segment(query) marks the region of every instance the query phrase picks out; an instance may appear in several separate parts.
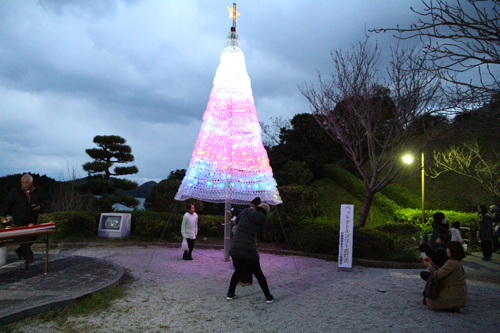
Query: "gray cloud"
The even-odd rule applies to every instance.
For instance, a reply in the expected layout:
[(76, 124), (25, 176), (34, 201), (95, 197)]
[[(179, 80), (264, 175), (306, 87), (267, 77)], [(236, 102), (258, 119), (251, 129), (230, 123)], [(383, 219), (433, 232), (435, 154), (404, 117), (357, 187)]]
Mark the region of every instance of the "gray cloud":
[[(226, 9), (232, 2), (217, 0), (210, 1), (118, 0), (41, 0), (37, 1), (0, 1), (0, 134), (0, 176), (29, 170), (59, 179), (69, 166), (79, 168), (89, 159), (84, 150), (93, 146), (92, 139), (95, 135), (121, 135), (131, 144), (140, 173), (133, 177), (140, 181), (164, 179), (173, 169), (187, 168), (212, 87), (214, 77), (231, 23)], [(330, 50), (340, 48), (347, 49), (363, 39), (367, 28), (409, 24), (415, 17), (408, 8), (419, 5), (419, 1), (384, 0), (343, 1), (273, 1), (254, 0), (237, 2), (240, 13), (237, 25), (260, 121), (267, 122), (271, 116), (290, 118), (297, 113), (306, 112), (310, 109), (297, 87), (307, 81), (315, 82), (318, 70), (327, 75), (331, 68)], [(388, 34), (372, 36), (381, 44), (384, 57), (394, 40)]]

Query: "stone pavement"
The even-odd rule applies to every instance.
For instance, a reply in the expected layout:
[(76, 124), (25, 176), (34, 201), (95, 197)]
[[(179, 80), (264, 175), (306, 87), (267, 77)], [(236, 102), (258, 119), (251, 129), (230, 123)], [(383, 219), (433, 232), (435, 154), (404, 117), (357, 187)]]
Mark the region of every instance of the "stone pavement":
[(80, 299), (93, 293), (116, 287), (120, 282), (123, 276), (123, 271), (121, 267), (109, 261), (94, 258), (78, 256), (61, 256), (51, 254), (49, 258), (48, 274), (44, 275), (44, 253), (35, 253), (35, 262), (30, 265), (26, 273), (24, 266), (24, 261), (18, 260), (16, 254), (8, 254), (6, 265), (0, 267), (0, 326), (45, 312), (62, 308)]
[[(116, 264), (102, 259), (59, 253), (50, 255), (48, 275), (44, 275), (44, 257), (43, 253), (36, 253), (35, 262), (30, 265), (28, 272), (24, 271), (24, 262), (17, 259), (14, 254), (8, 254), (7, 265), (0, 267), (0, 326), (55, 309), (59, 309), (93, 293), (116, 287), (123, 277), (123, 269)], [(490, 282), (500, 284), (500, 254), (493, 254), (493, 262), (481, 261), (482, 255), (477, 252), (467, 256), (463, 261), (468, 280)], [(417, 265), (412, 268), (420, 268), (424, 269), (424, 265)], [(380, 267), (385, 267), (385, 263), (380, 262)], [(375, 262), (371, 261), (369, 266), (373, 266)], [(360, 262), (360, 266), (365, 266)]]

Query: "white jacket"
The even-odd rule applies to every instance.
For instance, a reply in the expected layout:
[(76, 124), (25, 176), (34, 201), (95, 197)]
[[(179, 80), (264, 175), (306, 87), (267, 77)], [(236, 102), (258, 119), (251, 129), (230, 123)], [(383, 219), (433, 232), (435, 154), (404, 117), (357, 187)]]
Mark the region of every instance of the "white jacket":
[(195, 239), (197, 235), (198, 231), (198, 215), (195, 213), (191, 214), (187, 212), (186, 212), (183, 217), (181, 228), (181, 233), (184, 238)]
[(460, 230), (455, 228), (452, 228), (450, 229), (451, 233), (451, 241), (457, 241), (463, 243), (464, 243), (464, 241), (461, 236)]

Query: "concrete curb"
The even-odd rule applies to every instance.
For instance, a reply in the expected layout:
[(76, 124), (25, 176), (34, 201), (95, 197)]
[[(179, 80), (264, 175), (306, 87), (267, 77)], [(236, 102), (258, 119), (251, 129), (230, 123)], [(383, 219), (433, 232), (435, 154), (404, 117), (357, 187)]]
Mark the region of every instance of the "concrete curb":
[[(62, 260), (70, 258), (78, 258), (81, 260), (87, 260), (97, 262), (101, 265), (109, 267), (116, 273), (111, 278), (103, 279), (95, 289), (82, 291), (72, 291), (73, 293), (66, 296), (58, 296), (44, 300), (36, 301), (32, 303), (22, 301), (23, 307), (19, 307), (15, 305), (11, 306), (11, 309), (5, 309), (5, 304), (4, 305), (4, 309), (0, 310), (0, 325), (5, 325), (12, 322), (22, 320), (29, 317), (35, 316), (39, 314), (61, 309), (70, 305), (93, 294), (106, 291), (114, 288), (122, 282), (123, 278), (123, 271), (122, 267), (112, 262), (102, 259), (79, 256), (73, 256), (55, 260)], [(8, 303), (8, 301), (1, 303)]]

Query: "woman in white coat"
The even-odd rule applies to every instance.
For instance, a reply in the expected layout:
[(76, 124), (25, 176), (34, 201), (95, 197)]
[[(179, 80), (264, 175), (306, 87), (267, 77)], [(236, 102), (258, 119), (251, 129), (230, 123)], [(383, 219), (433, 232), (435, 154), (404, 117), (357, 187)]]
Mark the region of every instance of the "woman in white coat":
[(184, 238), (186, 238), (188, 245), (188, 250), (184, 251), (183, 258), (185, 260), (193, 260), (192, 256), (192, 252), (194, 247), (195, 240), (198, 232), (198, 216), (195, 212), (195, 206), (190, 203), (187, 207), (187, 212), (184, 214), (181, 227), (181, 233)]

